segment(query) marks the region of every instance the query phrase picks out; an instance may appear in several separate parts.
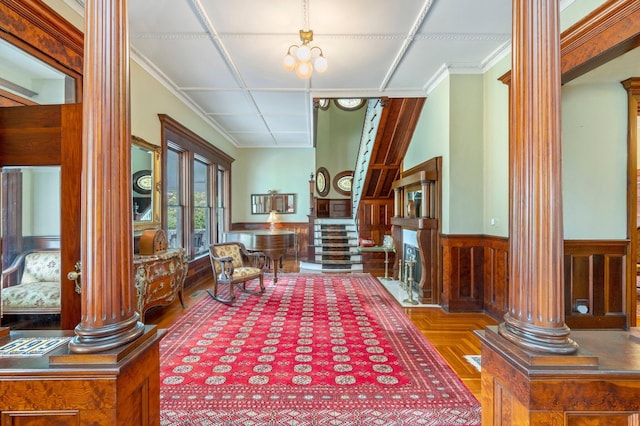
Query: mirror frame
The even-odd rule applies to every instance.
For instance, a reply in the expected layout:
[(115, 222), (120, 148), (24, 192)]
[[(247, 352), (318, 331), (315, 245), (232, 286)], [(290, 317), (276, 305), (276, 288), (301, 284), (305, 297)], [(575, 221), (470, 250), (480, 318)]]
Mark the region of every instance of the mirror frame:
[(259, 198), (266, 199), (271, 198), (270, 204), (275, 204), (274, 200), (281, 199), (285, 199), (292, 196), (292, 211), (275, 210), (277, 214), (296, 214), (296, 198), (297, 198), (295, 193), (275, 193), (273, 194), (251, 194), (250, 202), (251, 210), (251, 214), (254, 215), (263, 214), (268, 215), (271, 211), (253, 211), (255, 210), (254, 206), (256, 205), (255, 201)]
[[(153, 184), (151, 192), (152, 198), (152, 221), (133, 221), (134, 232), (139, 232), (146, 229), (159, 229), (161, 226), (161, 194), (162, 196), (161, 179), (162, 174), (161, 167), (161, 147), (150, 143), (139, 137), (131, 134), (131, 140), (132, 148), (135, 146), (149, 151), (153, 154), (152, 167), (152, 176)], [(133, 183), (132, 181), (131, 191), (133, 200)], [(132, 169), (132, 178), (134, 173)]]

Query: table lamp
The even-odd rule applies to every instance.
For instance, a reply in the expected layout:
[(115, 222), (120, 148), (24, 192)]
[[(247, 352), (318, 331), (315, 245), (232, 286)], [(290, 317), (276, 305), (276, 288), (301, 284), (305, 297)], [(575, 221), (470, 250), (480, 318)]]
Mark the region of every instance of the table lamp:
[(268, 220), (268, 221), (270, 224), (270, 230), (273, 231), (275, 230), (275, 223), (278, 222), (278, 218), (277, 214), (275, 210), (272, 210), (269, 215)]

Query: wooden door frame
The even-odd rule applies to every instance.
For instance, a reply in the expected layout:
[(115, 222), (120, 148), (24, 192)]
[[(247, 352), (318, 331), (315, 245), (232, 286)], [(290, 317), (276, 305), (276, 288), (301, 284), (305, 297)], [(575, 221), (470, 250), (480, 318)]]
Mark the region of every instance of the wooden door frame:
[(74, 270), (75, 264), (80, 260), (81, 204), (82, 144), (82, 104), (67, 104), (63, 105), (43, 105), (0, 108), (0, 167), (9, 166), (61, 166), (60, 210), (61, 288), (61, 304), (60, 329), (74, 329), (81, 319), (81, 298), (75, 291), (75, 284), (67, 279), (67, 273)]
[[(83, 88), (84, 44), (84, 34), (77, 28), (41, 0), (1, 0), (0, 5), (0, 37), (75, 79), (76, 100), (81, 101)], [(56, 107), (61, 108), (59, 132), (70, 142), (59, 143), (56, 148), (59, 159), (53, 163), (49, 160), (47, 165), (61, 165), (61, 207), (74, 214), (61, 214), (61, 235), (69, 240), (63, 248), (61, 278), (63, 287), (62, 296), (63, 313), (61, 317), (61, 329), (74, 329), (80, 320), (81, 306), (81, 298), (75, 292), (75, 288), (72, 282), (66, 280), (66, 272), (74, 269), (75, 264), (80, 258), (80, 220), (82, 153), (82, 104), (69, 104)], [(3, 139), (2, 145), (7, 142)]]
[(638, 183), (637, 160), (638, 145), (637, 134), (638, 121), (640, 118), (640, 77), (634, 77), (621, 82), (628, 94), (628, 104), (627, 149), (628, 154), (627, 169), (627, 239), (629, 240), (627, 276), (629, 293), (627, 299), (627, 307), (629, 314), (629, 326), (634, 328), (637, 324), (637, 299), (636, 292), (632, 291), (636, 287), (637, 263), (637, 247), (638, 241), (637, 230), (637, 208), (638, 198), (637, 187)]

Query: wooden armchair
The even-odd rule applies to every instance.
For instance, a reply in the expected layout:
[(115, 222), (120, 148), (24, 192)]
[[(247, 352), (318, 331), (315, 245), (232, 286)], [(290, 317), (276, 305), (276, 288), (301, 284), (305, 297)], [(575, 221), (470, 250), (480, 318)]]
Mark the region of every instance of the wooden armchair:
[[(266, 260), (265, 254), (261, 252), (248, 252), (243, 244), (238, 242), (229, 242), (227, 243), (212, 244), (209, 248), (209, 256), (212, 264), (214, 285), (213, 290), (209, 289), (207, 291), (214, 299), (223, 303), (232, 303), (235, 299), (235, 295), (234, 288), (237, 283), (243, 283), (241, 290), (253, 294), (259, 294), (264, 292), (263, 274), (263, 270)], [(246, 282), (258, 278), (260, 287), (260, 293), (250, 292), (246, 287)], [(218, 296), (218, 288), (219, 284), (229, 284), (229, 299), (224, 299)]]

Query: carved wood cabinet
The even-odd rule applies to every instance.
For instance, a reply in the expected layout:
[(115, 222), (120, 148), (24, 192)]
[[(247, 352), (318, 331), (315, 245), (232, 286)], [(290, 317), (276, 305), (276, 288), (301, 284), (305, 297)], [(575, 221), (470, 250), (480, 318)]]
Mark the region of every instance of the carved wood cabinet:
[(188, 267), (188, 263), (185, 257), (183, 248), (170, 249), (163, 253), (151, 255), (135, 255), (134, 260), (135, 282), (137, 300), (136, 310), (140, 315), (142, 321), (147, 310), (156, 306), (163, 306), (173, 303), (178, 296), (183, 307), (185, 306), (183, 296), (183, 286)]

